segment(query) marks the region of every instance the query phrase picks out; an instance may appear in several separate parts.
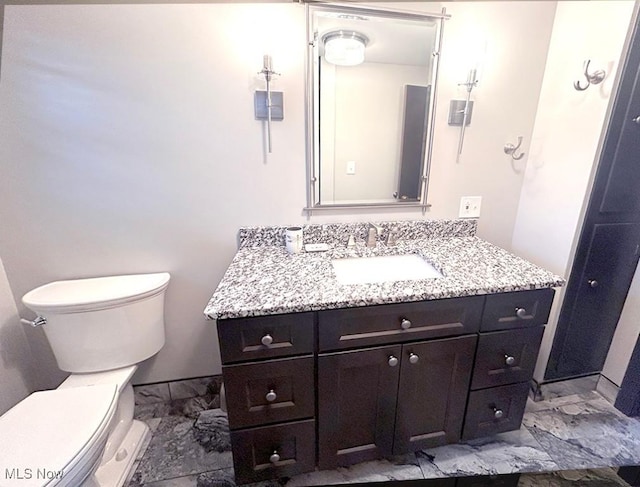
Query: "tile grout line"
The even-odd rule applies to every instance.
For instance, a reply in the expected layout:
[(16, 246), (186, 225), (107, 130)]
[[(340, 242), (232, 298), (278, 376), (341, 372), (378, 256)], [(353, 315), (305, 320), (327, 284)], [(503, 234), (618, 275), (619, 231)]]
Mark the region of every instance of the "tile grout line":
[(552, 464), (559, 470), (561, 470), (561, 469), (560, 465), (556, 462), (555, 458), (551, 454), (538, 440), (529, 427), (523, 424), (523, 426), (539, 447), (541, 451), (543, 451), (549, 458)]

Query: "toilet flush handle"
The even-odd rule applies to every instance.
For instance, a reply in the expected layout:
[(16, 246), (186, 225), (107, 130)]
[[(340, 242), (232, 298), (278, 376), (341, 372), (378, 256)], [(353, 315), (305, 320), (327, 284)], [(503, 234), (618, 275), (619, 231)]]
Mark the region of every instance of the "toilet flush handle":
[(38, 327), (46, 324), (47, 322), (46, 318), (41, 316), (37, 316), (35, 320), (31, 321), (23, 318), (20, 319), (21, 323), (25, 325), (29, 325), (33, 327)]

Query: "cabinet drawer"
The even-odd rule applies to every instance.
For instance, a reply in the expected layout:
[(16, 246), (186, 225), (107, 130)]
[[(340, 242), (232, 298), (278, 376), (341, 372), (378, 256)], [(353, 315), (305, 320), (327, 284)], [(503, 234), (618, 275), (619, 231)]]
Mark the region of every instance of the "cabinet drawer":
[(314, 313), (301, 313), (221, 320), (217, 322), (222, 362), (224, 364), (236, 362), (296, 355), (313, 352), (314, 322)]
[(479, 338), (471, 389), (479, 389), (527, 381), (531, 379), (536, 362), (540, 345), (544, 331), (543, 327), (532, 328), (509, 331), (481, 334)]
[(551, 289), (540, 289), (542, 290), (525, 291), (488, 295), (486, 299), (486, 303), (480, 328), (481, 331), (490, 331), (546, 325), (555, 291)]
[(314, 361), (312, 356), (307, 358), (282, 359), (251, 364), (232, 365), (223, 367), (223, 374), (228, 406), (229, 424), (231, 429), (297, 419), (313, 417), (315, 400), (314, 387)]
[(488, 436), (507, 431), (519, 429), (523, 417), (529, 390), (529, 382), (510, 385), (470, 392), (462, 439), (467, 440)]
[(233, 459), (236, 483), (241, 484), (281, 477), (287, 477), (314, 470), (315, 466), (315, 420), (308, 420), (274, 426), (263, 427), (231, 432), (231, 436)]
[(402, 342), (412, 340), (458, 335), (472, 333), (478, 331), (484, 300), (483, 296), (469, 297), (407, 303), (322, 311), (318, 313), (319, 351), (325, 351)]

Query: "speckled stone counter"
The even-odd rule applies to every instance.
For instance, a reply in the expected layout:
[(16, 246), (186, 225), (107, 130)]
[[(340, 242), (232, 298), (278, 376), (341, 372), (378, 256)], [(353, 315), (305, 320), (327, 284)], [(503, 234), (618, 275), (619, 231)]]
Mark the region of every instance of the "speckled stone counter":
[[(289, 254), (284, 246), (283, 233), (285, 227), (244, 228), (239, 231), (240, 248), (204, 311), (208, 319), (222, 319), (416, 301), (555, 287), (565, 283), (562, 278), (475, 236), (476, 222), (472, 220), (454, 220), (450, 221), (380, 222), (383, 229), (380, 241), (375, 248), (367, 248), (363, 241), (369, 224), (311, 225), (304, 227), (306, 243), (326, 242), (332, 247), (329, 251)], [(332, 264), (333, 259), (361, 256), (394, 255), (417, 253), (443, 274), (443, 278), (365, 284), (341, 285), (336, 279)], [(389, 247), (382, 243), (391, 228), (398, 234), (398, 244)], [(346, 243), (349, 235), (355, 235), (357, 242), (355, 247), (347, 248)]]

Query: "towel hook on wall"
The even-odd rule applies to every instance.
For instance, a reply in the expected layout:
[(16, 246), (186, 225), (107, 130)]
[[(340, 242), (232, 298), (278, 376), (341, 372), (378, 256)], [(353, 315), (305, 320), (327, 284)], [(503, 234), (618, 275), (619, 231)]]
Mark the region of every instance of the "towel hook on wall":
[(578, 91), (583, 91), (587, 89), (591, 84), (595, 85), (601, 83), (604, 79), (606, 75), (605, 71), (600, 69), (596, 70), (592, 73), (589, 73), (590, 60), (586, 60), (584, 66), (584, 75), (588, 83), (583, 87), (580, 83), (580, 79), (574, 82), (574, 88)]
[(510, 155), (513, 160), (519, 160), (523, 158), (526, 153), (522, 152), (516, 156), (516, 152), (520, 147), (523, 140), (523, 136), (518, 136), (518, 142), (516, 146), (510, 143), (505, 144), (504, 149), (505, 154)]

